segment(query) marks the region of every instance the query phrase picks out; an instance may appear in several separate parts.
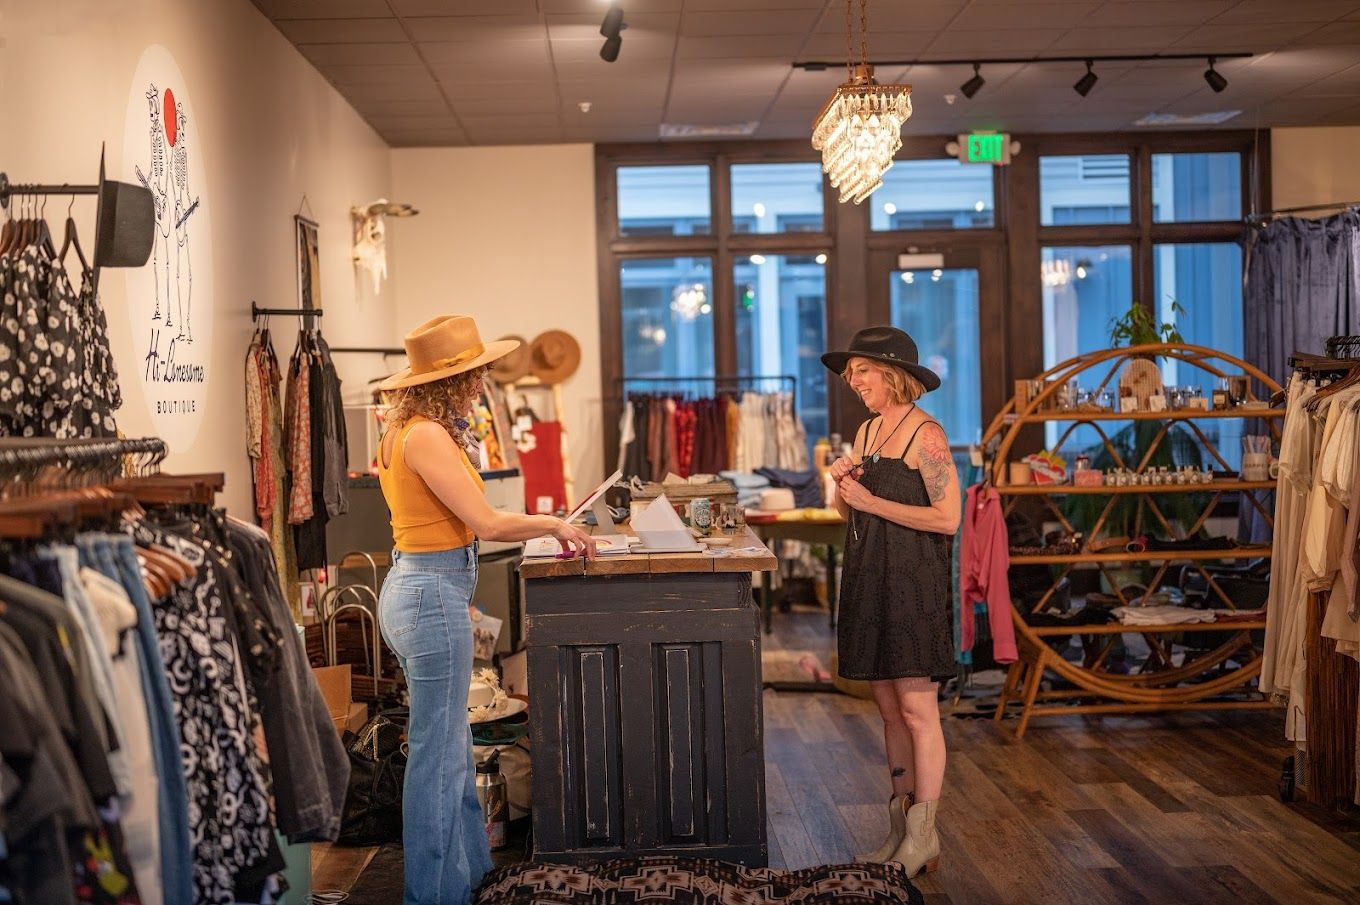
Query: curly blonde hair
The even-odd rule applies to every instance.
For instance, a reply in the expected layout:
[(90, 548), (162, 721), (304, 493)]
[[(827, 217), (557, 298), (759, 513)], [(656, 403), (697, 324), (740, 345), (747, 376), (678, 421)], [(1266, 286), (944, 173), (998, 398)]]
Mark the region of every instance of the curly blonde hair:
[(484, 390), (487, 368), (483, 367), (427, 383), (393, 390), (386, 396), (390, 406), (385, 416), (385, 423), (388, 429), (397, 430), (413, 417), (421, 416), (444, 427), (453, 439), (471, 453), (477, 449), (477, 443), (472, 431), (471, 412)]

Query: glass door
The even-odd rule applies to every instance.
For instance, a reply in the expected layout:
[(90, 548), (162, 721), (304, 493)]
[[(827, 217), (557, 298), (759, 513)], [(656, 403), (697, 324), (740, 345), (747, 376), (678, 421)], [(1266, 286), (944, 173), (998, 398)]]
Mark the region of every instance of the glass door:
[(1005, 399), (1005, 355), (1000, 306), (1001, 254), (999, 249), (977, 248), (942, 252), (876, 252), (870, 255), (870, 309), (873, 322), (890, 324), (908, 332), (916, 343), (921, 363), (941, 376), (941, 387), (927, 394), (918, 404), (942, 424), (961, 464), (966, 460), (968, 446), (980, 441), (980, 435)]

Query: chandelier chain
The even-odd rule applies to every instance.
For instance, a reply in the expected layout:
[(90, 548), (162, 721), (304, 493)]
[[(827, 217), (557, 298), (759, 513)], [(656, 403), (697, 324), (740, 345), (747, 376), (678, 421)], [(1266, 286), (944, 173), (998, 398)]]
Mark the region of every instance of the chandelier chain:
[(853, 61), (854, 57), (853, 48), (853, 0), (846, 0), (846, 26), (847, 30), (846, 34), (847, 50), (847, 80), (852, 80), (853, 76)]
[(868, 0), (860, 0), (860, 20), (861, 42), (861, 57), (860, 61), (862, 66), (867, 66), (867, 6)]

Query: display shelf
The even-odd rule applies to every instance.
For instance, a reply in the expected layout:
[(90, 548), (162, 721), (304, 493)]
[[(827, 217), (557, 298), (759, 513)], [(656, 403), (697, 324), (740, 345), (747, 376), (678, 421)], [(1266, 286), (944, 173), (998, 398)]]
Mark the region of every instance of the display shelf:
[(1245, 546), (1236, 548), (1220, 550), (1197, 550), (1177, 551), (1149, 550), (1138, 552), (1122, 551), (1108, 552), (1086, 552), (1074, 554), (1056, 554), (1012, 555), (1009, 562), (1013, 565), (1049, 565), (1091, 563), (1157, 563), (1169, 561), (1204, 561), (1269, 558), (1273, 550), (1268, 546)]
[[(1107, 498), (1101, 513), (1089, 530), (1090, 537), (1157, 530), (1171, 537), (1196, 537), (1224, 493), (1239, 492), (1270, 522), (1272, 514), (1253, 491), (1273, 489), (1275, 481), (1222, 480), (1206, 484), (1077, 487), (1070, 484), (1005, 484), (1017, 444), (1030, 442), (1029, 426), (1053, 422), (1068, 423), (1057, 445), (1082, 423), (1092, 425), (1117, 466), (1126, 467), (1121, 454), (1099, 422), (1162, 422), (1151, 439), (1140, 439), (1128, 462), (1134, 472), (1143, 472), (1178, 423), (1221, 468), (1228, 469), (1214, 438), (1195, 422), (1265, 418), (1267, 430), (1278, 442), (1283, 409), (1226, 409), (1124, 412), (1053, 410), (1059, 387), (1071, 380), (1094, 377), (1102, 390), (1132, 361), (1170, 359), (1218, 378), (1245, 374), (1275, 393), (1280, 387), (1260, 370), (1236, 357), (1202, 347), (1182, 344), (1153, 344), (1088, 353), (1062, 363), (1039, 376), (1046, 386), (1035, 398), (1010, 400), (985, 431), (981, 447), (991, 451), (987, 467), (995, 490), (1006, 499), (1005, 512), (1029, 498), (1048, 508), (1068, 532), (1078, 531), (1054, 500), (1061, 497), (1094, 496)], [(1020, 656), (1010, 667), (995, 716), (1001, 721), (1011, 700), (1023, 704), (1016, 737), (1023, 737), (1032, 716), (1065, 713), (1139, 713), (1234, 706), (1224, 695), (1251, 693), (1262, 662), (1253, 649), (1253, 633), (1264, 627), (1265, 619), (1222, 623), (1184, 623), (1165, 625), (1030, 626), (1024, 613), (1013, 604), (1012, 613)], [(1033, 609), (1040, 610), (1076, 568), (1097, 569), (1114, 588), (1121, 585), (1113, 572), (1122, 566), (1147, 565), (1155, 571), (1147, 586), (1157, 588), (1174, 564), (1184, 563), (1203, 577), (1209, 592), (1232, 607), (1232, 601), (1205, 565), (1210, 562), (1270, 558), (1270, 547), (1246, 546), (1215, 550), (1123, 550), (1010, 556), (1011, 566), (1054, 566), (1049, 588)], [(1107, 659), (1123, 634), (1143, 635), (1149, 647), (1150, 672), (1119, 676), (1106, 670)], [(1223, 632), (1228, 638), (1210, 653), (1187, 657), (1179, 667), (1173, 649), (1185, 632)], [(1211, 499), (1195, 521), (1168, 518), (1157, 498), (1201, 494)], [(1070, 684), (1074, 705), (1042, 705), (1041, 682), (1050, 674)], [(1063, 635), (1081, 637), (1085, 654), (1081, 663), (1068, 662), (1050, 639)], [(1119, 514), (1120, 528), (1107, 523), (1122, 502), (1137, 507), (1130, 528), (1127, 513)]]
[(1190, 421), (1214, 419), (1284, 418), (1285, 410), (1265, 408), (1249, 410), (1233, 409), (1181, 410), (1158, 412), (1144, 411), (1125, 413), (1102, 411), (1081, 412), (1073, 411), (1042, 411), (1023, 414), (1009, 413), (1002, 417), (1003, 424), (1084, 421)]
[(1043, 485), (1038, 484), (1020, 485), (995, 485), (996, 492), (1004, 496), (1113, 495), (1136, 494), (1203, 493), (1217, 493), (1235, 491), (1274, 490), (1277, 485), (1276, 480), (1258, 482), (1244, 481), (1215, 481), (1209, 484), (1114, 486), (1103, 485), (1082, 487), (1069, 484)]

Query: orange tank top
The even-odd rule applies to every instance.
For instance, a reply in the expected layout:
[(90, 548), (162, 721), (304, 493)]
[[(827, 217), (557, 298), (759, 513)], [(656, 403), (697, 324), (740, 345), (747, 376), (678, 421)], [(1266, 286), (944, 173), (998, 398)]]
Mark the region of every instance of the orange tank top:
[[(383, 465), (383, 443), (379, 450), (379, 481), (392, 516), (391, 520), (395, 549), (409, 553), (437, 552), (466, 546), (475, 540), (473, 532), (439, 499), (422, 478), (408, 467), (404, 460), (405, 441), (412, 426), (429, 419), (417, 416), (402, 425), (392, 445), (390, 465)], [(480, 490), (484, 485), (480, 475), (460, 445), (458, 456)]]

